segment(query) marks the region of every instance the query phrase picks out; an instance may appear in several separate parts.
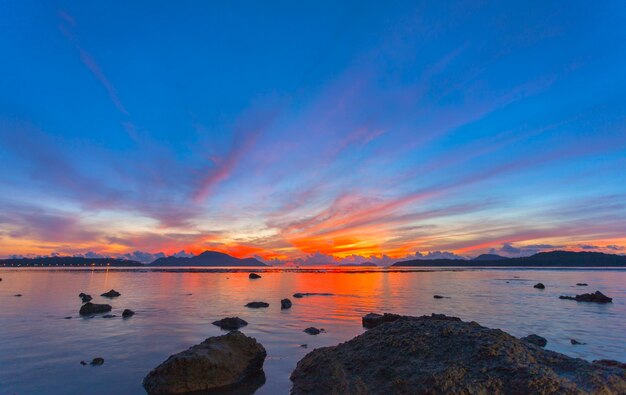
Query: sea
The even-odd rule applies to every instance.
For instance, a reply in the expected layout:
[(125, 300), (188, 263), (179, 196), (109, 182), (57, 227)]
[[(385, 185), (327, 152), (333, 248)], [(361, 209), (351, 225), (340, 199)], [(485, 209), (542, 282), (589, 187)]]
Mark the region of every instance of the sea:
[[(386, 312), (417, 316), (438, 313), (454, 316), (492, 328), (498, 328), (519, 337), (537, 333), (548, 340), (547, 349), (585, 360), (610, 359), (626, 362), (626, 269), (512, 268), (271, 268), (0, 268), (0, 394), (145, 394), (141, 382), (148, 372), (170, 356), (210, 337), (227, 333), (211, 323), (221, 318), (237, 316), (250, 323), (241, 331), (257, 339), (268, 351), (264, 366), (265, 383), (256, 389), (256, 394), (288, 394), (291, 388), (290, 375), (299, 360), (314, 349), (344, 342), (364, 332), (361, 317), (370, 312)], [(115, 318), (79, 317), (80, 292), (92, 295), (95, 303), (110, 303)], [(574, 295), (598, 290), (614, 299), (612, 304), (597, 304), (558, 299), (560, 295)], [(96, 356), (106, 360), (102, 366), (81, 366), (80, 361), (91, 361)], [(252, 301), (269, 302), (269, 308), (253, 309), (243, 306)], [(119, 291), (121, 296), (109, 300), (99, 295), (111, 289)], [(302, 331), (311, 326), (325, 329), (320, 335), (310, 335)], [(294, 304), (290, 309), (281, 310), (279, 301), (289, 297)], [(121, 318), (121, 312), (128, 307), (137, 313), (131, 318)], [(294, 293), (326, 293), (333, 294), (293, 298)], [(263, 277), (253, 280), (247, 277), (252, 270)], [(545, 289), (533, 288), (538, 281), (545, 285)], [(585, 344), (572, 345), (571, 338)], [(435, 300), (435, 294), (447, 297)]]

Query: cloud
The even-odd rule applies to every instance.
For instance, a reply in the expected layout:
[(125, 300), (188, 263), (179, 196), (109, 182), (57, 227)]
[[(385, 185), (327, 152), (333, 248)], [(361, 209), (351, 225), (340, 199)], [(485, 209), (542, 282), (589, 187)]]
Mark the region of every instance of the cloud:
[(562, 246), (547, 244), (533, 244), (516, 247), (511, 243), (505, 243), (499, 248), (494, 248), (490, 249), (489, 253), (509, 257), (521, 257), (530, 256), (540, 252), (562, 248)]
[(154, 261), (159, 258), (167, 256), (163, 252), (156, 253), (152, 253), (140, 251), (135, 251), (131, 253), (127, 253), (119, 255), (120, 258), (137, 261), (144, 263), (150, 263)]
[(420, 252), (416, 252), (415, 257), (418, 259), (468, 259), (449, 251), (430, 251), (425, 254)]

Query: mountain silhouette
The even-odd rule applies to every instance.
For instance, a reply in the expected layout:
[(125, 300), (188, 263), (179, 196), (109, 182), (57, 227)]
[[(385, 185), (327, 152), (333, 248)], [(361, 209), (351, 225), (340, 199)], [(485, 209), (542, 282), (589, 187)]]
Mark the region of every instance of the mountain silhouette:
[(205, 251), (202, 253), (192, 257), (166, 257), (160, 258), (149, 264), (149, 266), (199, 266), (203, 267), (210, 266), (269, 266), (254, 258), (248, 258), (240, 259), (224, 253), (213, 251)]

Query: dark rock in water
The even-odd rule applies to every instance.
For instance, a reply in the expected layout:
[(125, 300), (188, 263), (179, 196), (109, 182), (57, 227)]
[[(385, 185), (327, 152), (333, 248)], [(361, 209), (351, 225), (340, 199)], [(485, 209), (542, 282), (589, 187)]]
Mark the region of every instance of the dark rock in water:
[(86, 364), (88, 363), (84, 361), (80, 361), (80, 364), (84, 366), (88, 365)]
[(608, 303), (612, 303), (612, 298), (608, 297), (600, 292), (599, 290), (594, 293), (590, 293), (578, 295), (574, 297), (568, 296), (559, 296), (560, 299), (573, 300), (580, 302)]
[(588, 284), (586, 283), (578, 283), (575, 285), (580, 286), (588, 286)]
[(296, 293), (292, 296), (296, 298), (301, 298), (307, 296), (331, 296), (334, 294), (330, 293)]
[(85, 297), (83, 296), (88, 295), (82, 292), (80, 294), (79, 292), (79, 296), (78, 294), (79, 298)]
[(96, 304), (89, 302), (83, 305), (82, 305), (79, 311), (80, 316), (81, 315), (88, 315), (100, 313), (105, 313), (111, 311), (112, 307), (110, 305), (106, 304)]
[(105, 314), (107, 315), (103, 315), (102, 318), (113, 318), (117, 317), (116, 315), (112, 314)]
[(113, 289), (111, 289), (111, 290), (102, 294), (101, 295), (101, 296), (110, 298), (117, 297), (121, 296), (121, 294)]
[(264, 308), (269, 307), (269, 304), (265, 302), (250, 302), (245, 305), (245, 307), (254, 308)]
[(545, 285), (542, 283), (538, 283), (533, 286), (533, 287), (539, 289), (545, 289)]
[(308, 348), (308, 344), (301, 344), (300, 347), (303, 348)]
[(64, 319), (72, 319), (72, 317), (71, 316), (68, 316), (64, 317)]
[(532, 334), (525, 337), (522, 337), (520, 340), (542, 347), (545, 347), (547, 344), (547, 340), (544, 338), (540, 336), (535, 334)]
[[(208, 392), (229, 389), (234, 390), (239, 389), (238, 393), (252, 393), (249, 388), (242, 389), (241, 387), (261, 377), (265, 378), (262, 373), (263, 364), (267, 354), (263, 346), (253, 338), (246, 336), (240, 332), (234, 331), (222, 336), (208, 338), (203, 342), (177, 354), (172, 355), (168, 359), (153, 370), (143, 379), (143, 386), (149, 394), (173, 394), (200, 391)], [(256, 381), (254, 385), (260, 384)]]
[(100, 357), (97, 357), (93, 359), (90, 364), (93, 366), (99, 366), (103, 364), (104, 364), (104, 359)]
[(570, 343), (573, 345), (584, 345), (587, 343), (577, 341), (576, 339), (570, 339)]
[(448, 297), (440, 295), (433, 295), (434, 300), (435, 299), (440, 299), (449, 298), (451, 297)]
[(620, 361), (602, 359), (604, 360), (594, 360), (593, 363), (603, 365), (603, 366), (616, 367), (626, 370), (626, 363), (618, 362)]
[(91, 301), (92, 299), (91, 295), (84, 294), (83, 293), (81, 297), (82, 303), (86, 303)]
[(287, 298), (281, 300), (281, 309), (288, 309), (292, 307), (292, 302)]
[(383, 324), (337, 346), (319, 348), (307, 354), (297, 365), (291, 376), (293, 384), (291, 395), (311, 394), (565, 394), (626, 394), (626, 370), (590, 363), (581, 359), (573, 358), (529, 344), (502, 331), (483, 327), (476, 323), (436, 317), (403, 317), (393, 322)]
[(311, 335), (317, 335), (322, 332), (322, 329), (320, 329), (313, 327), (309, 327), (303, 330), (303, 332), (304, 332)]
[(255, 273), (250, 273), (249, 276), (250, 279), (257, 279), (262, 278), (259, 274)]
[[(404, 316), (396, 314), (384, 313), (383, 315), (375, 313), (370, 313), (362, 317), (362, 326), (368, 329), (370, 329), (387, 322), (393, 322), (400, 319), (404, 318), (408, 319), (413, 317)], [(456, 317), (450, 317), (440, 314), (432, 314), (431, 317), (435, 317), (440, 319), (449, 320), (461, 320)]]
[(135, 312), (129, 309), (125, 309), (124, 311), (123, 309), (122, 316), (123, 318), (127, 318), (132, 317), (135, 313)]
[(17, 297), (21, 297), (23, 295), (21, 294), (16, 294), (13, 296)]
[(213, 324), (225, 330), (237, 330), (244, 326), (248, 325), (248, 322), (238, 317), (228, 317), (217, 321), (214, 321)]

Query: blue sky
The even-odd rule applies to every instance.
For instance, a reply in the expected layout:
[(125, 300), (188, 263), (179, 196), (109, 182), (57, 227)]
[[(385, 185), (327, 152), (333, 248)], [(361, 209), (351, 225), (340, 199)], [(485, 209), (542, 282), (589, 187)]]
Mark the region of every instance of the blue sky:
[(282, 262), (375, 261), (444, 251), (467, 257), (491, 251), (513, 256), (553, 249), (579, 249), (623, 253), (626, 242), (626, 34), (624, 2), (342, 2), (226, 2), (61, 2), (3, 1), (0, 16), (0, 77), (0, 255), (97, 254), (108, 255), (194, 252), (210, 249)]

